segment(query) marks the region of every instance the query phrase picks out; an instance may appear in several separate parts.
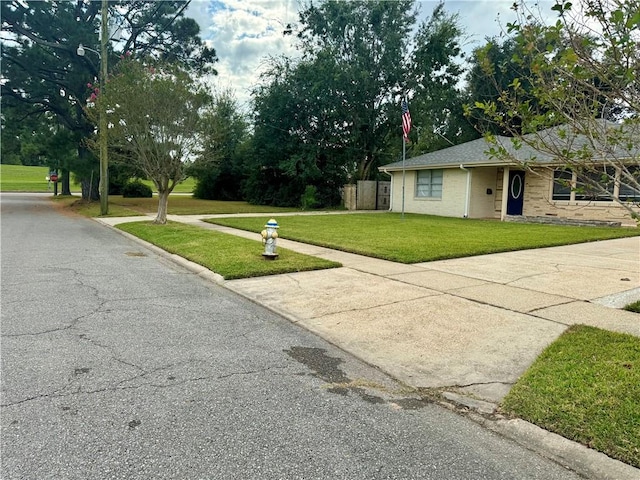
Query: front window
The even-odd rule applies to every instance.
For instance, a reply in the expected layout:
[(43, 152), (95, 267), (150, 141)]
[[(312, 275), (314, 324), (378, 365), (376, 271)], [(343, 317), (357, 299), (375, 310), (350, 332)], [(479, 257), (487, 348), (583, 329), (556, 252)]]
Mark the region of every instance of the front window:
[(614, 194), (614, 190), (616, 174), (616, 170), (611, 167), (607, 167), (600, 170), (594, 170), (582, 172), (578, 172), (577, 177), (575, 200), (600, 201), (612, 201)]
[(571, 196), (572, 188), (572, 184), (573, 174), (571, 170), (567, 169), (560, 170), (555, 170), (554, 174), (553, 193), (552, 200), (562, 200), (569, 201)]
[(416, 197), (425, 198), (442, 198), (443, 173), (443, 169), (437, 170), (420, 170), (417, 172), (416, 193)]
[(640, 191), (638, 187), (640, 184), (640, 166), (630, 166), (626, 168), (627, 172), (621, 172), (619, 192), (619, 199), (623, 201), (640, 202)]

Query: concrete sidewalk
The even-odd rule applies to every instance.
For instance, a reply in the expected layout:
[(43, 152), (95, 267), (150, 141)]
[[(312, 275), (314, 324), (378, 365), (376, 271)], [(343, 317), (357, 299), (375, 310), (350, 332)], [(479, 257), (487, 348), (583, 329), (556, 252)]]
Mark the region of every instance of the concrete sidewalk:
[[(299, 323), (335, 344), (413, 387), (447, 388), (497, 403), (544, 349), (572, 324), (584, 324), (640, 336), (640, 318), (637, 314), (612, 308), (640, 299), (640, 238), (627, 238), (610, 241), (406, 265), (280, 240), (280, 247), (340, 262), (343, 268), (224, 282), (225, 286)], [(219, 229), (228, 233), (235, 233), (225, 228)]]
[[(377, 367), (411, 387), (437, 389), (445, 400), (480, 413), (492, 414), (497, 404), (541, 352), (572, 324), (584, 324), (640, 336), (640, 315), (618, 309), (640, 298), (640, 237), (635, 237), (574, 245), (496, 254), (408, 265), (381, 260), (291, 241), (279, 238), (277, 247), (340, 262), (341, 268), (228, 281), (191, 262), (151, 247), (199, 274), (223, 283), (225, 287), (272, 310), (312, 331), (348, 352)], [(475, 421), (591, 479), (638, 479), (639, 470), (523, 421), (475, 416)], [(169, 219), (256, 240), (260, 239), (259, 234), (210, 224), (201, 220), (215, 215), (179, 216), (169, 215)], [(151, 218), (139, 217), (95, 219), (108, 225)]]

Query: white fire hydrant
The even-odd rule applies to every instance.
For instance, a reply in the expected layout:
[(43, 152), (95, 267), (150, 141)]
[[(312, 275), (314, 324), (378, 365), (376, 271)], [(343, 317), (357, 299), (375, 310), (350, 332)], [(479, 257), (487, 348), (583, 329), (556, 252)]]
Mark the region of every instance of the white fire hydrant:
[(265, 250), (263, 256), (267, 259), (275, 259), (279, 256), (276, 252), (276, 240), (278, 237), (277, 229), (279, 228), (277, 221), (274, 219), (270, 219), (266, 224), (264, 229), (261, 233), (263, 245), (265, 246)]

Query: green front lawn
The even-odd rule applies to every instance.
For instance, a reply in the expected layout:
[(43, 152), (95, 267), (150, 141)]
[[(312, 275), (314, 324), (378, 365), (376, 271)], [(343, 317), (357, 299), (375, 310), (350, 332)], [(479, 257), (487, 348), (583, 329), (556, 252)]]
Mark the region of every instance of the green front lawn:
[(588, 446), (636, 467), (640, 467), (640, 338), (584, 326), (573, 326), (543, 352), (537, 360), (520, 379), (505, 398), (502, 407), (505, 412), (524, 419), (551, 431)]
[[(117, 225), (118, 228), (157, 246), (168, 252), (175, 254), (201, 265), (221, 275), (227, 280), (330, 268), (342, 266), (337, 263), (279, 248), (277, 260), (267, 260), (262, 257), (263, 247), (259, 240), (254, 241), (193, 226), (171, 222), (165, 225), (156, 225), (150, 222), (131, 222)], [(256, 239), (261, 238), (256, 233)]]
[[(413, 263), (509, 251), (553, 246), (640, 235), (640, 228), (583, 227), (513, 223), (490, 220), (465, 219), (409, 214), (402, 220), (401, 215), (396, 213), (375, 214), (361, 214), (306, 216), (290, 216), (276, 217), (280, 226), (279, 235), (283, 238), (404, 263)], [(229, 218), (208, 220), (214, 223), (251, 231), (259, 232), (263, 227), (265, 219), (261, 218)]]

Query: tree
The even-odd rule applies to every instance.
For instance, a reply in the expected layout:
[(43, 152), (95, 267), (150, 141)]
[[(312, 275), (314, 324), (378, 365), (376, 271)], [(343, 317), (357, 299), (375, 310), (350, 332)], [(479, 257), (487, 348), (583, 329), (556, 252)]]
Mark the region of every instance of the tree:
[[(77, 56), (76, 49), (80, 43), (94, 48), (97, 44), (100, 19), (100, 2), (72, 1), (20, 1), (0, 1), (0, 14), (2, 21), (2, 109), (9, 99), (22, 103), (28, 116), (36, 116), (48, 111), (62, 127), (70, 131), (77, 142), (78, 160), (73, 168), (83, 184), (83, 198), (97, 198), (97, 160), (87, 148), (86, 141), (95, 135), (95, 127), (85, 114), (86, 84), (94, 81), (98, 76), (100, 61), (96, 55), (89, 53), (84, 57)], [(121, 41), (109, 45), (108, 65), (113, 67), (126, 51), (181, 62), (189, 68), (202, 72), (213, 72), (212, 66), (216, 59), (214, 50), (206, 48), (198, 36), (198, 27), (195, 20), (182, 16), (188, 1), (155, 2), (118, 0), (109, 2), (109, 17), (124, 35)]]
[(446, 13), (443, 3), (439, 3), (428, 18), (420, 25), (415, 40), (415, 47), (411, 55), (407, 78), (408, 89), (412, 91), (411, 110), (412, 122), (416, 127), (409, 137), (414, 140), (411, 146), (411, 154), (416, 155), (437, 150), (478, 138), (479, 134), (465, 116), (463, 106), (467, 100), (466, 92), (458, 86), (464, 73), (463, 63), (464, 59), (461, 42), (464, 37), (464, 32), (459, 23), (458, 15)]
[[(519, 20), (509, 25), (509, 31), (516, 34), (517, 50), (512, 60), (520, 65), (524, 58), (530, 59), (530, 73), (513, 79), (508, 88), (500, 92), (500, 101), (508, 108), (500, 109), (495, 101), (479, 102), (475, 105), (485, 115), (513, 135), (512, 144), (506, 146), (497, 142), (491, 154), (510, 160), (517, 160), (524, 144), (530, 147), (541, 156), (552, 156), (566, 173), (558, 179), (583, 197), (604, 198), (619, 202), (636, 220), (640, 211), (640, 149), (638, 143), (640, 128), (640, 89), (638, 85), (640, 70), (640, 53), (637, 46), (640, 39), (640, 0), (592, 0), (584, 3), (582, 12), (576, 11), (570, 2), (558, 1), (552, 9), (559, 15), (556, 24), (548, 25), (532, 17), (525, 3), (518, 5)], [(515, 117), (521, 124), (519, 128), (512, 127)], [(524, 84), (532, 85), (530, 92), (523, 89)], [(535, 163), (535, 156), (525, 161)]]
[(333, 129), (324, 134), (335, 139), (345, 139), (351, 149), (356, 167), (352, 174), (353, 180), (373, 178), (377, 173), (377, 166), (389, 160), (383, 153), (389, 143), (388, 132), (398, 124), (398, 98), (405, 88), (406, 68), (402, 59), (407, 57), (410, 30), (415, 21), (414, 1), (409, 0), (393, 1), (369, 1), (360, 0), (349, 2), (326, 1), (316, 8), (312, 3), (299, 17), (304, 27), (299, 35), (306, 58), (317, 58), (322, 64), (321, 76), (315, 75), (317, 82), (325, 84), (326, 99), (331, 102), (326, 110), (333, 116)]
[(241, 113), (237, 100), (232, 92), (228, 90), (220, 93), (214, 97), (212, 108), (204, 113), (202, 117), (203, 128), (202, 132), (203, 146), (202, 154), (198, 157), (189, 171), (189, 175), (196, 179), (196, 186), (193, 193), (196, 198), (224, 200), (239, 200), (243, 198), (244, 167), (247, 145), (249, 138), (249, 126), (245, 116)]
[[(530, 76), (530, 69), (523, 73), (521, 63), (512, 62), (512, 58), (516, 55), (517, 41), (511, 37), (501, 40), (495, 37), (487, 40), (484, 46), (475, 49), (470, 60), (471, 65), (467, 77), (467, 90), (469, 97), (469, 105), (478, 102), (495, 102), (498, 111), (506, 110), (507, 106), (503, 104), (500, 98), (502, 92), (508, 90), (512, 82), (516, 79)], [(497, 135), (509, 133), (484, 115), (478, 108), (474, 110), (468, 110), (470, 120), (479, 131), (490, 132)], [(530, 87), (526, 90), (531, 91)]]
[(109, 126), (109, 145), (115, 160), (137, 168), (152, 180), (158, 192), (158, 211), (154, 223), (165, 225), (169, 195), (176, 185), (186, 178), (185, 169), (194, 159), (200, 150), (201, 113), (210, 100), (189, 74), (183, 69), (174, 64), (160, 63), (145, 63), (135, 60), (125, 60), (119, 64), (116, 74), (110, 77), (107, 88), (97, 96), (97, 104), (93, 111), (103, 108), (106, 113)]
[[(279, 206), (300, 206), (302, 196), (308, 187), (315, 187), (317, 206), (335, 205), (340, 201), (339, 188), (346, 182), (349, 171), (353, 171), (353, 157), (357, 155), (348, 145), (348, 130), (345, 126), (344, 116), (331, 104), (336, 100), (326, 83), (316, 81), (325, 59), (321, 58), (300, 62), (293, 67), (287, 58), (274, 59), (271, 71), (266, 74), (268, 82), (258, 87), (254, 92), (255, 109), (253, 143), (253, 159), (246, 185), (246, 193), (248, 201)], [(353, 154), (349, 164), (349, 153)]]
[(44, 115), (37, 116), (29, 116), (24, 113), (20, 103), (13, 102), (9, 99), (5, 99), (1, 114), (2, 130), (1, 155), (0, 159), (2, 164), (29, 165), (43, 165), (47, 162), (44, 156), (47, 152), (43, 141), (51, 126)]
[[(261, 202), (291, 203), (315, 187), (319, 205), (330, 205), (339, 200), (339, 188), (347, 181), (377, 179), (378, 166), (396, 160), (401, 146), (400, 98), (405, 93), (414, 99), (412, 114), (418, 120), (413, 124), (422, 128), (420, 148), (433, 148), (446, 135), (458, 142), (474, 134), (462, 114), (462, 93), (455, 88), (462, 70), (458, 62), (461, 57), (458, 38), (461, 34), (456, 18), (445, 14), (442, 5), (437, 6), (431, 21), (422, 25), (415, 39), (410, 35), (416, 16), (414, 0), (394, 1), (323, 2), (319, 7), (311, 3), (300, 15), (302, 29), (299, 34), (301, 59), (275, 58), (264, 78), (265, 83), (254, 90), (256, 163), (249, 180), (251, 198)], [(417, 127), (411, 134), (416, 138)]]

